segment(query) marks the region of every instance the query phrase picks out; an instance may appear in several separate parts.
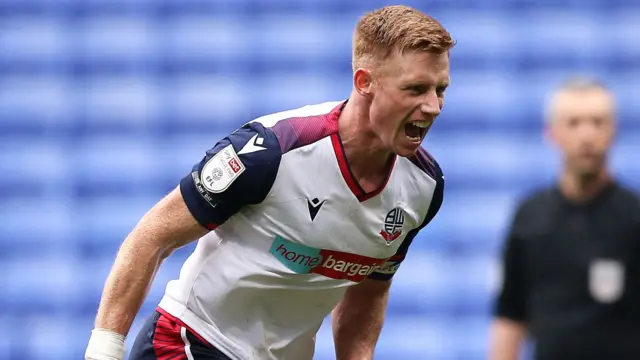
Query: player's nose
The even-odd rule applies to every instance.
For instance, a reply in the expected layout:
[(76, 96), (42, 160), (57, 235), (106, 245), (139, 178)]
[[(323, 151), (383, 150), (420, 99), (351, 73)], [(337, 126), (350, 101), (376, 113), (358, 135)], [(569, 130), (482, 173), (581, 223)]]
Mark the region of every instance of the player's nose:
[(421, 112), (427, 117), (434, 117), (439, 115), (441, 110), (440, 108), (438, 96), (434, 92), (428, 94), (425, 96), (420, 108)]

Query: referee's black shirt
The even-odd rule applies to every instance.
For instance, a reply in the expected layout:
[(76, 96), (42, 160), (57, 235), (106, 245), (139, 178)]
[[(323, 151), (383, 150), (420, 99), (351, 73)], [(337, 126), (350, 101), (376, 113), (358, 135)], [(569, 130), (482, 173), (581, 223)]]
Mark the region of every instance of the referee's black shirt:
[(504, 251), (504, 279), (497, 303), (497, 316), (524, 323), (534, 341), (537, 360), (640, 360), (640, 200), (636, 195), (614, 182), (587, 203), (576, 205), (566, 200), (557, 188), (537, 192), (519, 205)]

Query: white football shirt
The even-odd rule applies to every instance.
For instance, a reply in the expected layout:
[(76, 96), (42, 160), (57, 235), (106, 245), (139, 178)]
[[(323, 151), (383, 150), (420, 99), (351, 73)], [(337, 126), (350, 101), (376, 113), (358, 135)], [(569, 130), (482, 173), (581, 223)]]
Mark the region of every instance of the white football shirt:
[(248, 123), (216, 144), (181, 182), (180, 189), (189, 209), (198, 222), (212, 231), (198, 242), (195, 250), (182, 267), (179, 279), (169, 282), (159, 310), (178, 319), (233, 360), (309, 360), (313, 358), (316, 334), (323, 320), (339, 302), (347, 288), (368, 278), (387, 282), (397, 270), (417, 232), (433, 219), (442, 204), (444, 179), (438, 163), (422, 147), (413, 158), (396, 157), (385, 185), (373, 192), (365, 193), (351, 173), (338, 132), (338, 118), (345, 102), (329, 102), (265, 116)]

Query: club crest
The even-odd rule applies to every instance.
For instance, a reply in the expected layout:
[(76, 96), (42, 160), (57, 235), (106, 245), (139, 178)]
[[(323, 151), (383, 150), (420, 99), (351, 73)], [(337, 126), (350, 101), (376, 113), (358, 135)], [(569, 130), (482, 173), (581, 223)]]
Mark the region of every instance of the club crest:
[(384, 221), (384, 228), (380, 232), (380, 234), (388, 244), (389, 244), (399, 237), (402, 233), (402, 231), (404, 224), (404, 213), (402, 209), (398, 208), (394, 208), (386, 214)]

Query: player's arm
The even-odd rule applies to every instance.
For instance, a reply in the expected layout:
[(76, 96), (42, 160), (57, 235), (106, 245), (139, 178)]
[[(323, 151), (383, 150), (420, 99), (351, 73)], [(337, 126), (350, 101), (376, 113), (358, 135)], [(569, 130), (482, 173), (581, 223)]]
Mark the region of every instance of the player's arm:
[(491, 334), (489, 360), (517, 360), (526, 335), (526, 307), (525, 282), (522, 265), (521, 243), (515, 233), (512, 231), (506, 242), (503, 252), (502, 286), (496, 302), (495, 317), (491, 327)]
[(422, 224), (408, 234), (395, 255), (362, 282), (349, 288), (340, 303), (332, 312), (332, 326), (337, 356), (337, 360), (369, 360), (373, 359), (375, 348), (383, 326), (392, 278), (398, 270), (407, 253), (410, 246), (417, 234), (433, 219), (440, 209), (443, 201), (444, 187), (444, 180), (441, 170), (437, 166), (436, 185), (430, 207)]
[(194, 240), (207, 232), (193, 217), (187, 208), (179, 189), (175, 189), (145, 214), (134, 229), (127, 237), (121, 246), (105, 285), (96, 320), (86, 355), (86, 359), (122, 359), (124, 355), (124, 339), (148, 291), (153, 278), (161, 262), (165, 258), (175, 249)]
[(337, 360), (371, 360), (383, 325), (388, 298), (391, 280), (382, 281), (370, 279), (366, 279), (362, 282), (349, 288), (342, 300), (332, 313), (332, 324)]
[(155, 205), (140, 221), (122, 244), (105, 285), (92, 335), (85, 355), (86, 359), (99, 360), (121, 360), (124, 356), (124, 339), (149, 290), (154, 276), (161, 263), (172, 251), (193, 241), (224, 223), (244, 206), (261, 202), (267, 195), (275, 178), (281, 154), (277, 139), (273, 133), (259, 124), (250, 123), (217, 143), (181, 182), (180, 186)]

